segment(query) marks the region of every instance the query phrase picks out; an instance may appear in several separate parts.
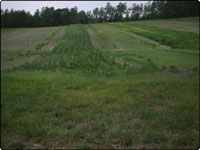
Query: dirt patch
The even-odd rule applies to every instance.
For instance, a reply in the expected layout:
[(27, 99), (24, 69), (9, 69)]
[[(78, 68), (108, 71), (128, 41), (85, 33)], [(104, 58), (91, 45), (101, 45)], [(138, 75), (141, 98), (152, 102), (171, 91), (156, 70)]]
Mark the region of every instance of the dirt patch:
[(64, 37), (65, 31), (66, 31), (66, 27), (62, 27), (59, 33), (54, 36), (53, 37), (48, 44), (44, 46), (41, 50), (43, 52), (48, 52), (53, 50), (58, 44), (57, 40), (58, 40)]
[(111, 29), (113, 30), (127, 34), (133, 37), (141, 40), (142, 41), (152, 44), (156, 45), (159, 49), (170, 49), (170, 47), (165, 45), (159, 45), (161, 44), (157, 42), (150, 39), (146, 38), (142, 36), (137, 35), (129, 32), (118, 29), (110, 25), (105, 24), (105, 26), (106, 26)]

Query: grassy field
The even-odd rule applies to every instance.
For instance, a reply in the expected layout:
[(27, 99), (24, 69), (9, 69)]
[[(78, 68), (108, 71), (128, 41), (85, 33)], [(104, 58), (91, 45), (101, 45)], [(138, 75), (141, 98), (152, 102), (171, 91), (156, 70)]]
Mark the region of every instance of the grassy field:
[(48, 51), (50, 46), (53, 48), (56, 44), (55, 40), (58, 39), (59, 35), (61, 35), (62, 37), (63, 31), (66, 27), (51, 27), (49, 28), (37, 28), (7, 29), (1, 29), (2, 34), (1, 37), (1, 70), (7, 70), (24, 64), (27, 62), (31, 62), (37, 57), (44, 51), (43, 47), (45, 47)]
[(166, 19), (158, 20), (149, 20), (141, 21), (131, 22), (131, 24), (142, 24), (150, 26), (160, 27), (174, 30), (181, 31), (185, 31), (199, 34), (199, 17), (196, 17), (192, 18), (183, 18), (175, 19), (167, 20), (169, 19), (164, 20)]
[(122, 23), (114, 23), (110, 24), (113, 25), (118, 28), (126, 31), (135, 33), (135, 34), (143, 36), (156, 41), (160, 43), (161, 44), (170, 46), (172, 48), (177, 48), (186, 49), (184, 48), (191, 49), (198, 49), (199, 47), (199, 34), (188, 32), (177, 31), (175, 30), (158, 27), (150, 26), (141, 24), (127, 23), (126, 24)]
[(76, 24), (65, 27), (37, 28), (31, 30), (25, 29), (1, 29), (2, 42), (1, 61), (2, 68), (1, 73), (1, 138), (2, 148), (78, 148), (82, 149), (99, 148), (154, 148), (158, 149), (167, 148), (190, 148), (197, 149), (199, 145), (199, 55), (198, 47), (199, 43), (198, 33), (166, 28), (161, 23), (165, 21), (188, 22), (188, 24), (196, 24), (195, 17), (169, 20), (151, 21), (153, 23), (159, 22), (159, 28), (147, 25), (142, 22), (97, 24), (87, 25)]

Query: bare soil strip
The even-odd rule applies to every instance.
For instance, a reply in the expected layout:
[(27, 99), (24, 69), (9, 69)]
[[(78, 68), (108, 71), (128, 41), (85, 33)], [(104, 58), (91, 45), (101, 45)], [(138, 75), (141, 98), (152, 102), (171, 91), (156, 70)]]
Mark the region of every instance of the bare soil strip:
[(54, 36), (52, 38), (48, 44), (44, 46), (41, 50), (43, 52), (48, 52), (53, 50), (58, 44), (57, 40), (58, 42), (58, 38), (59, 39), (63, 38), (66, 30), (66, 27), (62, 27), (60, 30), (60, 32)]
[(137, 38), (141, 40), (142, 41), (156, 45), (159, 49), (170, 49), (170, 47), (165, 45), (162, 45), (159, 43), (150, 39), (146, 38), (142, 36), (137, 35), (129, 32), (118, 29), (110, 25), (105, 24), (105, 26), (106, 26), (113, 30), (127, 34), (135, 38)]

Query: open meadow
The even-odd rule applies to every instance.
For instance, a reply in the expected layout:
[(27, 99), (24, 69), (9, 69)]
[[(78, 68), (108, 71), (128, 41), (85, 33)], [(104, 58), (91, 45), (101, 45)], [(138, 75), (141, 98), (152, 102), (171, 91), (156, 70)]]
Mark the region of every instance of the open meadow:
[(170, 19), (143, 21), (90, 24), (75, 24), (67, 26), (32, 28), (12, 28), (1, 29), (1, 137), (2, 149), (9, 148), (77, 148), (88, 149), (93, 148), (97, 149), (110, 148), (130, 148), (139, 149), (148, 148), (161, 149), (166, 148), (171, 149), (178, 148), (195, 149), (199, 148), (199, 17), (192, 18)]

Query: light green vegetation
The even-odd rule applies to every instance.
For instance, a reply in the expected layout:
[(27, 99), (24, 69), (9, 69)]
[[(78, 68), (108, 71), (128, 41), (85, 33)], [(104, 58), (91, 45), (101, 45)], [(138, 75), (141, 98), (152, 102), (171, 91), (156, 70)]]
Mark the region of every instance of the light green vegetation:
[(139, 24), (127, 23), (109, 23), (112, 25), (122, 30), (135, 33), (135, 34), (143, 36), (148, 38), (159, 42), (160, 44), (167, 45), (173, 48), (195, 49), (199, 49), (199, 35), (194, 33), (178, 31), (175, 30), (158, 27), (151, 26)]
[[(166, 148), (171, 149), (175, 148), (182, 149), (182, 148), (195, 149), (199, 147), (199, 74), (198, 70), (199, 52), (191, 47), (183, 49), (163, 48), (148, 41), (141, 38), (133, 37), (129, 27), (130, 34), (126, 32), (121, 32), (108, 24), (82, 25), (79, 24), (66, 27), (53, 27), (54, 31), (47, 32), (45, 40), (41, 40), (36, 44), (33, 40), (34, 49), (38, 46), (37, 57), (30, 62), (24, 63), (9, 69), (2, 71), (1, 82), (1, 104), (2, 148), (34, 148), (38, 149), (53, 148), (79, 148), (83, 149), (96, 148), (125, 148), (140, 149), (144, 148), (161, 149)], [(58, 33), (65, 30), (64, 38), (57, 40), (58, 45), (51, 51), (45, 50), (47, 45), (53, 42), (49, 39), (55, 38)], [(18, 49), (13, 49), (12, 58), (18, 57), (19, 53)], [(131, 26), (124, 23), (115, 23), (121, 26)], [(13, 34), (21, 31), (17, 29), (9, 34)], [(33, 48), (30, 52), (35, 54)], [(4, 60), (6, 55), (1, 55)], [(162, 30), (168, 31), (168, 29), (162, 28)], [(44, 31), (50, 28), (43, 28)], [(46, 39), (48, 44), (44, 44)], [(174, 37), (169, 38), (171, 41)]]

